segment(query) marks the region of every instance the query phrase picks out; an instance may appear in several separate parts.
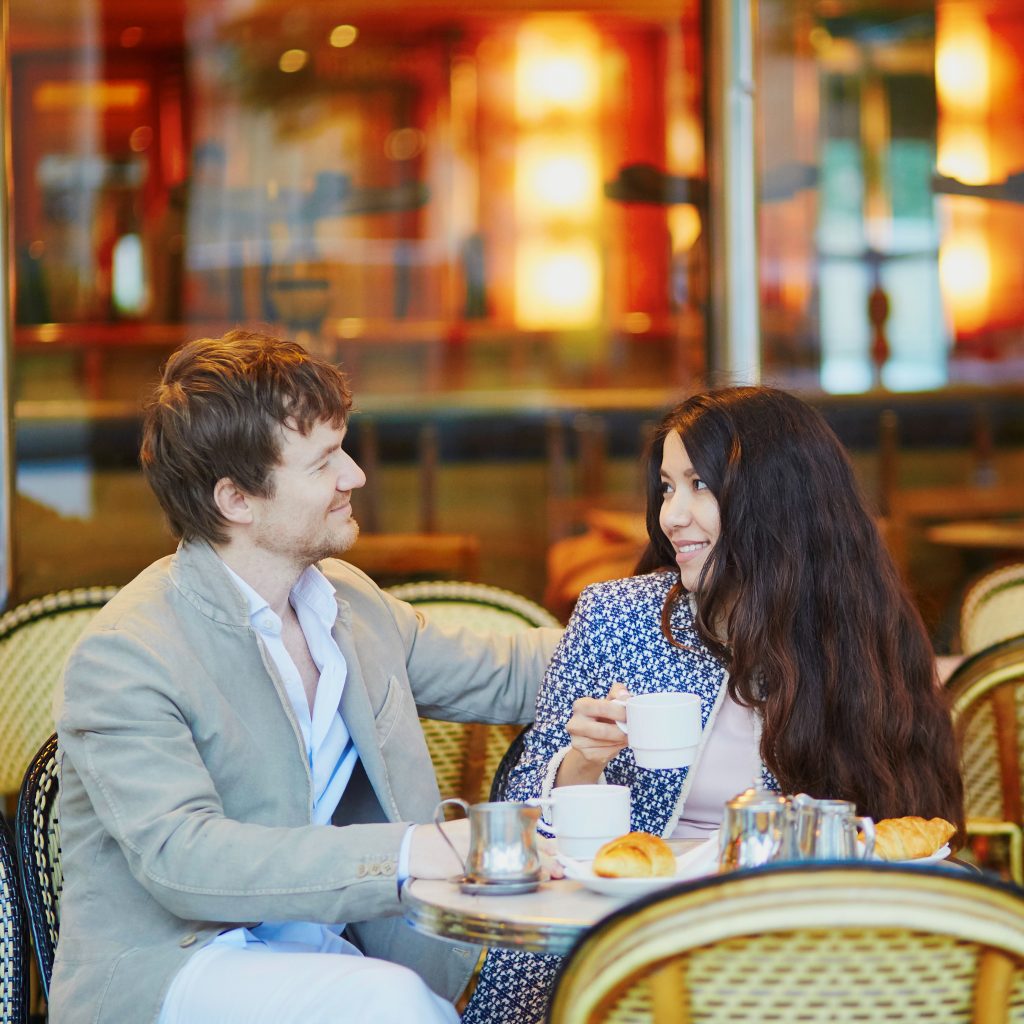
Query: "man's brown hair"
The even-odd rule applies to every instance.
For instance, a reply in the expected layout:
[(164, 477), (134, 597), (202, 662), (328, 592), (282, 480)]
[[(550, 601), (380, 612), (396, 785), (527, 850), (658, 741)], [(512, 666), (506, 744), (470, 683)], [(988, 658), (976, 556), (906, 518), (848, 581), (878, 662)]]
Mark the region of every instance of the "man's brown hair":
[(224, 521), (214, 501), (215, 484), (227, 476), (241, 491), (264, 498), (273, 496), (273, 468), (279, 463), (285, 426), (306, 434), (322, 420), (338, 427), (345, 423), (351, 406), (351, 392), (342, 370), (291, 342), (253, 331), (235, 329), (216, 339), (201, 339), (188, 342), (171, 355), (145, 410), (140, 457), (143, 472), (158, 499), (176, 536), (186, 541), (200, 539), (215, 543), (227, 541)]

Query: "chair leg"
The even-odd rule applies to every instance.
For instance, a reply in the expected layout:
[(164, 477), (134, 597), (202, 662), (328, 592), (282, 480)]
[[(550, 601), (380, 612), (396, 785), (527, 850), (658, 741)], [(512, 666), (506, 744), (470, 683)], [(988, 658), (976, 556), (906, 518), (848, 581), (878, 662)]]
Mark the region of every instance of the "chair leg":
[(1024, 887), (1024, 832), (1020, 827), (1016, 827), (1009, 835), (1009, 856), (1011, 879), (1019, 886)]
[(978, 970), (975, 992), (974, 1012), (972, 1016), (972, 1024), (1007, 1024), (1010, 995), (1014, 979), (1016, 966), (1013, 960), (1000, 950), (988, 949), (982, 954)]
[(648, 977), (648, 983), (654, 1020), (659, 1024), (690, 1024), (689, 1001), (685, 985), (685, 967), (681, 961), (670, 961), (658, 969)]

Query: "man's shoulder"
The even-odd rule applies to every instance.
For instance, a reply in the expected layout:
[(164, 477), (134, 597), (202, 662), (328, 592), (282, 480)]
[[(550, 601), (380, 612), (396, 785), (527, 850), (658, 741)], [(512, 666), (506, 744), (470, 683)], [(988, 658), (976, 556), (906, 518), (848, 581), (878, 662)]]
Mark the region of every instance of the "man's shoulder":
[(146, 615), (150, 609), (156, 612), (158, 608), (166, 607), (172, 589), (171, 568), (174, 556), (169, 555), (154, 562), (121, 588), (96, 614), (89, 625), (91, 630), (100, 630), (114, 628), (137, 615)]

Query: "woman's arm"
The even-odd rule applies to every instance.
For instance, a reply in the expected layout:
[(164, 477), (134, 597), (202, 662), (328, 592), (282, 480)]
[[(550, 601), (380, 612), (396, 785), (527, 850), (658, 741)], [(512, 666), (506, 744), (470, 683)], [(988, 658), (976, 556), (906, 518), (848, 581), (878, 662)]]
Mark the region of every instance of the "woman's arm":
[[(568, 727), (574, 716), (577, 702), (585, 702), (582, 707), (592, 710), (609, 704), (604, 698), (614, 680), (608, 676), (615, 671), (607, 655), (608, 613), (602, 606), (601, 592), (588, 588), (581, 596), (563, 637), (549, 665), (537, 699), (534, 725), (528, 736), (522, 756), (509, 776), (509, 798), (528, 799), (546, 794), (555, 783), (556, 774), (575, 745)], [(623, 737), (618, 749), (624, 745), (625, 736), (611, 723), (597, 723), (597, 715), (587, 713), (587, 717), (605, 731), (605, 742), (609, 739), (607, 731), (613, 729)], [(588, 768), (578, 781), (596, 781), (613, 752), (595, 771)], [(609, 715), (618, 717), (623, 710), (619, 705), (610, 705)], [(576, 755), (572, 755), (569, 770), (571, 779)], [(586, 731), (594, 731), (592, 724)]]

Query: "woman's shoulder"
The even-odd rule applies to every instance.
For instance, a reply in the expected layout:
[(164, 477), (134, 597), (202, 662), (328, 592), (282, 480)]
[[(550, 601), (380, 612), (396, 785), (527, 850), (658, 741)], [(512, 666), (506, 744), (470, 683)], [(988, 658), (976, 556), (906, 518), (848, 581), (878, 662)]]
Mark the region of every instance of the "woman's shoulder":
[(578, 604), (586, 608), (633, 609), (645, 605), (655, 605), (660, 609), (672, 585), (678, 581), (678, 575), (670, 570), (660, 570), (651, 573), (589, 584), (582, 592)]
[[(662, 611), (667, 595), (679, 577), (671, 571), (660, 571), (647, 574), (591, 584), (581, 593), (569, 625), (569, 631), (582, 630), (590, 636), (608, 631), (623, 637), (650, 634), (660, 636)], [(684, 601), (677, 603), (684, 606), (683, 616), (689, 617), (689, 605)], [(674, 610), (673, 621), (677, 614)]]

